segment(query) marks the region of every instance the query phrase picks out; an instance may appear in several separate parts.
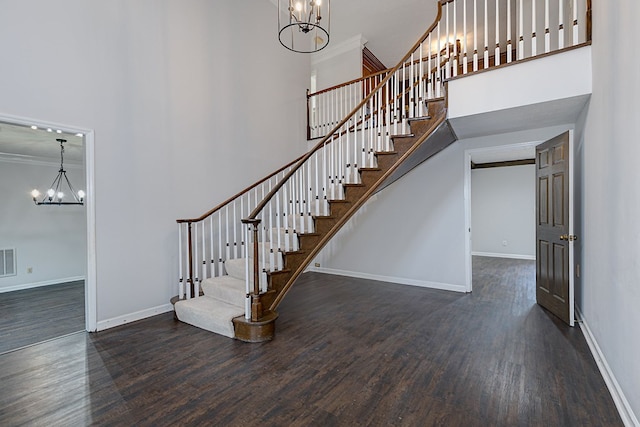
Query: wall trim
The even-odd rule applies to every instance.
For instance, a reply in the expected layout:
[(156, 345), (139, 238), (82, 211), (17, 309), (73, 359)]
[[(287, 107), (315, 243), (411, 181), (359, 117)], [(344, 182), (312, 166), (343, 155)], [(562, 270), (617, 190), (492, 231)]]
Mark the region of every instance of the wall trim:
[(312, 54), (310, 60), (312, 66), (337, 56), (356, 49), (362, 50), (367, 41), (360, 33), (338, 44), (335, 44), (322, 50)]
[(634, 413), (619, 384), (597, 342), (584, 316), (576, 305), (576, 315), (578, 322), (592, 354), (620, 415), (625, 426), (640, 426), (640, 422)]
[[(0, 151), (0, 162), (8, 163), (23, 164), (31, 165), (36, 166), (41, 166), (60, 167), (60, 161), (58, 160), (47, 159), (24, 155), (17, 154), (1, 153)], [(83, 165), (72, 162), (65, 159), (65, 164), (66, 169), (83, 169)]]
[(86, 280), (85, 276), (74, 276), (76, 277), (61, 278), (38, 282), (15, 285), (4, 287), (0, 287), (0, 293), (10, 292), (35, 288), (40, 287), (56, 285), (69, 282), (84, 280)]
[(173, 311), (173, 305), (169, 303), (139, 311), (119, 316), (113, 318), (100, 321), (97, 322), (97, 327), (96, 331), (100, 331), (140, 320), (160, 314)]
[(471, 254), (473, 256), (482, 256), (491, 257), (504, 258), (515, 259), (532, 260), (536, 259), (535, 255), (518, 254), (514, 254), (494, 253), (486, 252), (472, 251)]
[(416, 280), (412, 279), (379, 275), (366, 273), (329, 268), (317, 267), (311, 267), (306, 271), (311, 271), (335, 275), (381, 281), (390, 283), (428, 288), (465, 293), (466, 289), (464, 285), (457, 285), (437, 282)]

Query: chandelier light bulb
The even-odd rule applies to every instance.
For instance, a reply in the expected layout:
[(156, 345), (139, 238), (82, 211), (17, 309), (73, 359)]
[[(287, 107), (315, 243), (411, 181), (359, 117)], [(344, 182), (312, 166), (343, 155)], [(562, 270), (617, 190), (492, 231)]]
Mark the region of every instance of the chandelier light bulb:
[[(36, 206), (49, 205), (61, 206), (66, 205), (84, 205), (85, 192), (81, 190), (76, 192), (68, 177), (64, 165), (64, 143), (68, 141), (59, 137), (56, 141), (60, 143), (60, 167), (57, 174), (50, 187), (46, 192), (46, 196), (39, 200), (37, 199), (41, 194), (36, 188), (30, 193)], [(69, 191), (66, 193), (71, 195), (71, 199), (63, 200), (65, 195), (64, 190), (64, 186)], [(56, 130), (57, 134), (63, 131)], [(50, 127), (48, 130), (51, 131)]]
[(299, 12), (302, 11), (302, 4), (301, 2), (297, 2), (295, 5), (296, 12), (297, 11)]

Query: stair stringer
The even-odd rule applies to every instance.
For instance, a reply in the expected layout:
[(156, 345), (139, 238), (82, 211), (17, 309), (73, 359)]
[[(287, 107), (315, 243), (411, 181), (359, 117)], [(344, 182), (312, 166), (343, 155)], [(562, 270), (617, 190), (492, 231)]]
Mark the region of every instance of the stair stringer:
[(315, 232), (300, 235), (300, 251), (285, 253), (285, 269), (274, 273), (269, 273), (269, 289), (273, 291), (260, 297), (267, 312), (274, 312), (295, 281), (323, 248), (339, 230), (380, 187), (385, 184), (397, 169), (405, 162), (412, 158), (415, 163), (415, 155), (420, 151), (423, 159), (416, 163), (413, 167), (445, 148), (457, 139), (446, 119), (445, 100), (430, 101), (430, 118), (410, 120), (412, 136), (395, 137), (393, 141), (395, 152), (377, 152), (378, 168), (361, 168), (360, 172), (362, 184), (345, 184), (345, 200), (330, 201), (331, 207), (329, 217), (315, 217)]

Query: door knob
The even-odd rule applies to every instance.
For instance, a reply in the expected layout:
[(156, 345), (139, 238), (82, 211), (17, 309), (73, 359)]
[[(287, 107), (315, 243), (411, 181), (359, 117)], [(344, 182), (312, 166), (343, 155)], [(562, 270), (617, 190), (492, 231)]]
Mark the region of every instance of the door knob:
[(573, 241), (577, 240), (579, 238), (575, 235), (571, 235), (565, 234), (560, 236), (560, 240)]

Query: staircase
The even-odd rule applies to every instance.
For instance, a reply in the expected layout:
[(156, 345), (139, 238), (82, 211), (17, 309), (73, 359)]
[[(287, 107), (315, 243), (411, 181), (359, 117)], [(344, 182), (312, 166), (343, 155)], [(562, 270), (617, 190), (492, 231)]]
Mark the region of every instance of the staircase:
[[(309, 134), (321, 139), (309, 152), (197, 218), (178, 220), (179, 268), (178, 296), (172, 299), (178, 320), (222, 335), (250, 342), (267, 341), (274, 336), (278, 305), (299, 276), (328, 242), (371, 196), (454, 142), (456, 137), (447, 120), (446, 81), (459, 75), (485, 69), (536, 55), (538, 41), (535, 30), (528, 40), (522, 25), (524, 9), (522, 0), (494, 0), (496, 16), (500, 16), (499, 7), (504, 2), (507, 7), (507, 23), (489, 22), (485, 0), (483, 28), (473, 19), (473, 28), (458, 27), (458, 16), (462, 16), (466, 26), (467, 3), (472, 4), (474, 13), (479, 14), (476, 0), (442, 0), (437, 3), (438, 13), (436, 20), (396, 66), (372, 77), (336, 86), (330, 97), (323, 97), (324, 92), (310, 95)], [(530, 9), (531, 16), (553, 12), (559, 15), (555, 51), (564, 49), (564, 28), (571, 24), (563, 8), (552, 11), (548, 2), (541, 2), (544, 10)], [(511, 30), (517, 11), (520, 15), (519, 42), (515, 48), (511, 42)], [(495, 28), (495, 54), (490, 56), (487, 28)], [(545, 23), (544, 52), (551, 52), (548, 17)], [(484, 32), (484, 55), (478, 55), (477, 36)], [(573, 45), (579, 44), (576, 17), (573, 21)], [(354, 100), (358, 100), (345, 117), (340, 115), (347, 103)], [(458, 40), (458, 28), (473, 36)], [(473, 39), (473, 46), (468, 46), (467, 39)], [(531, 47), (525, 50), (524, 42), (529, 42)], [(572, 10), (577, 13), (576, 0)]]

